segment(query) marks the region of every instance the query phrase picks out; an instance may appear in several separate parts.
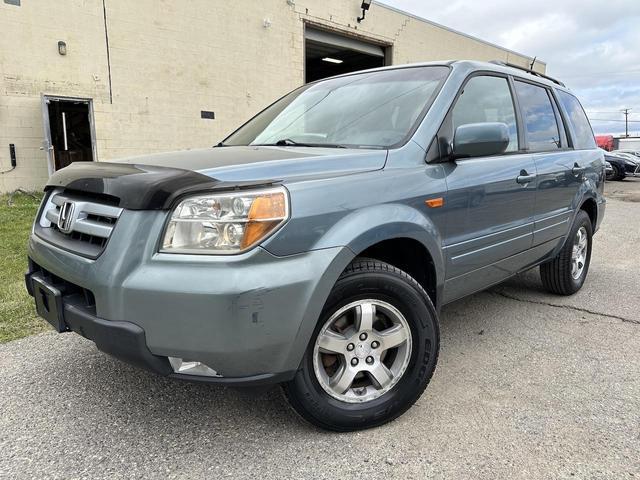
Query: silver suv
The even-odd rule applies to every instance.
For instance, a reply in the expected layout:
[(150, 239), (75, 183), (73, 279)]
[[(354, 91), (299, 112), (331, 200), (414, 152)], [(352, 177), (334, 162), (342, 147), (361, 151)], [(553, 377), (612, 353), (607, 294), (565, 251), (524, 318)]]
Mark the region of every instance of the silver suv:
[(29, 271), (25, 280), (39, 313), (59, 332), (73, 331), (93, 341), (100, 350), (161, 375), (225, 385), (243, 386), (279, 383), (293, 408), (305, 419), (323, 428), (342, 431), (378, 426), (402, 414), (418, 399), (434, 373), (439, 351), (438, 311), (446, 304), (500, 282), (524, 270), (539, 266), (543, 284), (552, 293), (568, 296), (581, 288), (588, 272), (593, 234), (604, 216), (604, 161), (579, 101), (557, 80), (502, 64), (459, 61), (409, 65), (353, 73), (301, 86), (265, 109), (213, 148), (139, 157), (108, 163), (76, 163), (52, 175), (29, 242)]

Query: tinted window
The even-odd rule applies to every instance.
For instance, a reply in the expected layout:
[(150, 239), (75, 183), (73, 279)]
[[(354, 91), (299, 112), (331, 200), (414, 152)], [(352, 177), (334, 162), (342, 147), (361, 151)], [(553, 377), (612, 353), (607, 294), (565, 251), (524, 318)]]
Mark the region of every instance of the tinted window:
[(596, 147), (594, 135), (586, 115), (578, 100), (572, 95), (566, 92), (558, 91), (558, 98), (565, 110), (568, 116), (568, 120), (572, 125), (574, 133), (574, 148), (581, 149), (588, 149)]
[(407, 68), (357, 74), (330, 79), (307, 85), (290, 93), (259, 114), (224, 141), (225, 145), (271, 145), (287, 139), (294, 142), (320, 146), (342, 145), (353, 147), (388, 147), (403, 141), (415, 126), (449, 72), (448, 67), (431, 67)]
[(505, 123), (509, 129), (510, 141), (507, 151), (518, 151), (517, 129), (514, 105), (507, 80), (505, 78), (489, 76), (475, 76), (468, 81), (453, 110), (452, 117), (454, 131), (460, 125), (475, 123), (496, 122)]
[(547, 151), (557, 149), (561, 147), (559, 130), (554, 110), (547, 89), (527, 83), (516, 81), (516, 90), (521, 108), (530, 151)]

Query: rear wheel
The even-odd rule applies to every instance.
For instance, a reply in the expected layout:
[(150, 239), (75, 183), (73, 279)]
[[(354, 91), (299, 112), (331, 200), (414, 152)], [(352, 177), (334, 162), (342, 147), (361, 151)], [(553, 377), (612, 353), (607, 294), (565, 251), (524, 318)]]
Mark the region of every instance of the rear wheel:
[(439, 332), (436, 312), (427, 294), (415, 280), (404, 272), (388, 264), (368, 259), (357, 259), (347, 268), (333, 288), (295, 378), (283, 386), (285, 394), (292, 407), (306, 420), (322, 428), (339, 431), (359, 430), (383, 424), (404, 413), (419, 397), (426, 387), (435, 369), (439, 346)]
[(577, 292), (582, 286), (586, 278), (590, 262), (592, 242), (592, 226), (590, 218), (585, 211), (580, 210), (577, 215), (568, 238), (560, 253), (551, 261), (540, 266), (541, 279), (545, 288), (551, 292), (561, 295), (570, 295)]

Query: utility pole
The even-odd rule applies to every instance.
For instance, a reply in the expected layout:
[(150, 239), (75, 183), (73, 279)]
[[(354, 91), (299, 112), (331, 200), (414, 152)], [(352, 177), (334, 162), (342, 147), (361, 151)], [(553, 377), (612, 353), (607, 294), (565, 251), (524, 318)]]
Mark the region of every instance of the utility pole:
[(627, 108), (622, 110), (625, 116), (625, 137), (629, 138), (628, 127), (628, 119), (629, 111), (632, 109)]

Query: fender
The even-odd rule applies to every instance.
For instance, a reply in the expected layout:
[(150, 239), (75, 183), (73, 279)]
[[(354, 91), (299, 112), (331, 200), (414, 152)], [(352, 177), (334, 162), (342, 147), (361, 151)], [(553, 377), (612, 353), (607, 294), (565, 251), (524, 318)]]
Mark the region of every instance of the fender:
[(436, 273), (437, 305), (440, 305), (444, 283), (444, 260), (441, 247), (442, 240), (439, 230), (430, 218), (413, 208), (400, 204), (384, 204), (365, 208), (355, 211), (339, 220), (314, 246), (313, 250), (330, 249), (338, 246), (342, 247), (325, 272), (314, 293), (296, 336), (295, 348), (289, 354), (287, 365), (298, 365), (310, 340), (322, 310), (331, 290), (346, 267), (364, 250), (382, 241), (398, 238), (408, 238), (420, 242), (427, 250), (433, 261)]
[(344, 217), (322, 236), (316, 244), (313, 249), (326, 248), (337, 246), (347, 246), (353, 253), (353, 257), (345, 264), (344, 268), (359, 254), (368, 248), (383, 241), (400, 238), (408, 238), (420, 242), (426, 249), (432, 258), (436, 273), (436, 282), (439, 299), (445, 276), (445, 263), (442, 248), (442, 237), (439, 229), (432, 220), (416, 209), (403, 204), (394, 203), (373, 206), (357, 210)]

